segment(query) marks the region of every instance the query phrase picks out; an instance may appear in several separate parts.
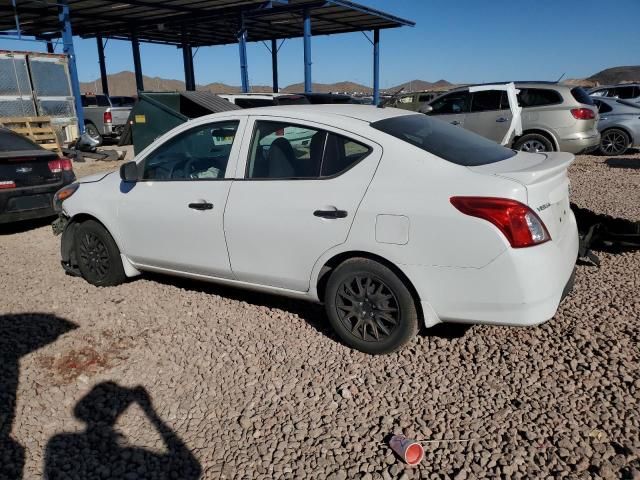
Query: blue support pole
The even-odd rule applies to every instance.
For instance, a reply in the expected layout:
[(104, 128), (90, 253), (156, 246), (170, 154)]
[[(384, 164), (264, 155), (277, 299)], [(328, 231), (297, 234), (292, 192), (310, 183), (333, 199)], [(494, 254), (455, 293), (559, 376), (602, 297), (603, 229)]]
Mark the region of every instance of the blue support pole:
[(304, 42), (304, 83), (305, 93), (312, 93), (312, 73), (311, 68), (312, 64), (311, 57), (311, 20), (310, 11), (307, 7), (304, 11), (304, 21), (303, 25), (304, 29), (304, 34), (303, 38)]
[(379, 44), (380, 34), (379, 29), (374, 29), (373, 52), (373, 105), (378, 105), (380, 100), (379, 83)]
[(247, 59), (246, 45), (247, 39), (247, 33), (244, 22), (244, 19), (242, 19), (241, 24), (241, 28), (238, 34), (239, 53), (240, 57), (241, 77), (241, 84), (243, 93), (249, 93), (249, 81)]
[(278, 48), (276, 39), (271, 39), (271, 45), (272, 67), (272, 81), (273, 79), (272, 87), (273, 93), (279, 93), (278, 76)]
[(80, 134), (85, 132), (83, 108), (81, 97), (80, 83), (78, 77), (73, 41), (73, 37), (69, 12), (69, 8), (66, 0), (59, 0), (59, 6), (58, 17), (62, 27), (63, 51), (68, 58), (68, 68), (70, 77), (73, 96), (74, 96), (77, 121)]

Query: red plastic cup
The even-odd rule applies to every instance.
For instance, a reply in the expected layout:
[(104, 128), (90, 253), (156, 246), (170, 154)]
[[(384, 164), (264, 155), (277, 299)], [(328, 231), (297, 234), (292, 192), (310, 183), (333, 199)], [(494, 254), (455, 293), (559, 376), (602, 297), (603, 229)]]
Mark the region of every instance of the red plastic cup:
[(403, 435), (394, 435), (389, 442), (390, 446), (395, 453), (406, 463), (413, 466), (419, 464), (424, 457), (424, 450), (421, 444), (411, 439), (409, 439)]

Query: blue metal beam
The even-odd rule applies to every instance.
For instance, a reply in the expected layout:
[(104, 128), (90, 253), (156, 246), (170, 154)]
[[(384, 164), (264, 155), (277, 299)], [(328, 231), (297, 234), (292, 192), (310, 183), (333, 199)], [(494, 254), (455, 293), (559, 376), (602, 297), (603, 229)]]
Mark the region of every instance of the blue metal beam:
[(244, 23), (244, 18), (241, 21), (241, 28), (238, 34), (238, 39), (240, 59), (241, 75), (241, 84), (243, 93), (249, 93), (249, 81), (247, 59), (246, 45), (247, 41), (247, 32)]
[(380, 73), (379, 56), (379, 47), (380, 33), (379, 29), (374, 29), (373, 52), (373, 105), (378, 105), (380, 100), (379, 89), (379, 77)]
[(138, 38), (136, 33), (134, 31), (131, 36), (131, 42), (133, 55), (134, 65), (134, 69), (136, 84), (136, 89), (138, 92), (144, 90), (143, 76), (142, 72), (140, 51), (140, 47)]
[(303, 25), (304, 57), (304, 83), (305, 93), (312, 93), (312, 78), (311, 76), (312, 72), (311, 68), (312, 64), (311, 57), (311, 20), (310, 11), (307, 7), (303, 13), (304, 22)]
[(104, 45), (101, 35), (96, 37), (98, 56), (101, 80), (102, 93), (108, 96), (109, 94), (108, 79), (107, 75), (105, 58), (104, 51)]
[(58, 18), (62, 28), (63, 50), (64, 54), (68, 56), (68, 66), (73, 96), (75, 101), (76, 115), (80, 134), (85, 132), (83, 109), (81, 95), (80, 83), (78, 77), (71, 25), (69, 14), (69, 8), (66, 0), (59, 0)]
[(278, 76), (278, 54), (277, 39), (271, 39), (271, 44), (272, 68), (272, 73), (273, 81), (272, 88), (274, 93), (279, 93)]

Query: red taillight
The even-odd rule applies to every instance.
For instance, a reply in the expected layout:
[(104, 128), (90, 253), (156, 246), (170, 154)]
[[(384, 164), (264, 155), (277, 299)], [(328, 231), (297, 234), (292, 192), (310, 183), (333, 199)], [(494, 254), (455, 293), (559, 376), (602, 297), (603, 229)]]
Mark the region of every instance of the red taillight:
[(575, 118), (581, 120), (588, 120), (595, 119), (595, 113), (593, 110), (586, 108), (578, 108), (576, 109), (571, 109), (571, 113), (574, 117)]
[(0, 181), (0, 189), (6, 189), (15, 188), (16, 186), (15, 182), (13, 181)]
[(48, 164), (49, 168), (52, 173), (59, 173), (63, 171), (71, 171), (73, 167), (71, 160), (65, 157), (62, 157), (57, 159), (49, 161)]
[(103, 119), (104, 123), (112, 123), (112, 116), (111, 112), (107, 111), (103, 113)]
[(449, 200), (458, 210), (465, 214), (489, 221), (503, 233), (513, 248), (523, 248), (543, 243), (551, 239), (546, 227), (540, 218), (527, 206), (517, 201), (511, 199), (488, 197), (453, 197)]

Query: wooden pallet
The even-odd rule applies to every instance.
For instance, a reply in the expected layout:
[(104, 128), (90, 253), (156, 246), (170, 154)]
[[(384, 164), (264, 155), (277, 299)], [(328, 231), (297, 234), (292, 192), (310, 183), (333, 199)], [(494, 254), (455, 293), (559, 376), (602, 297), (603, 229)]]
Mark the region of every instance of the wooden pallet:
[(42, 116), (40, 117), (4, 117), (0, 118), (0, 125), (13, 131), (29, 138), (34, 141), (42, 147), (48, 150), (62, 153), (56, 134), (52, 127), (50, 117)]

